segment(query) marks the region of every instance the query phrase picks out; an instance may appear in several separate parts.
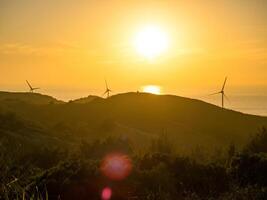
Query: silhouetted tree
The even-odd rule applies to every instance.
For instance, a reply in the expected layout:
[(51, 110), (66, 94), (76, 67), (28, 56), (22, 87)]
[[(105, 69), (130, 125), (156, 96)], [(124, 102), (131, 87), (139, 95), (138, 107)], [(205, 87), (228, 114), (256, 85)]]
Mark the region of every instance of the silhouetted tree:
[(173, 145), (167, 135), (168, 134), (162, 134), (157, 138), (152, 140), (150, 145), (149, 152), (165, 153), (168, 154), (173, 153)]
[(265, 153), (252, 154), (250, 153), (242, 153), (233, 158), (230, 169), (230, 174), (234, 181), (239, 185), (242, 187), (250, 185), (267, 186), (267, 177), (266, 173), (267, 169), (267, 154)]
[(250, 141), (245, 147), (244, 150), (245, 152), (254, 153), (258, 153), (263, 152), (267, 153), (267, 131), (265, 127), (263, 127)]

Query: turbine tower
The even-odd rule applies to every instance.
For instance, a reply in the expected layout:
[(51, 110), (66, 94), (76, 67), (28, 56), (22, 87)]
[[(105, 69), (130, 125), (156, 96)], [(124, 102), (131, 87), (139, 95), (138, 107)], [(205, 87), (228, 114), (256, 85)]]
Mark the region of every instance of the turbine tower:
[(41, 88), (36, 88), (32, 87), (30, 83), (26, 80), (27, 84), (29, 88), (29, 92), (33, 93), (34, 91), (39, 89)]
[(103, 95), (107, 94), (107, 98), (111, 97), (110, 96), (110, 92), (112, 92), (109, 88), (107, 82), (105, 78), (105, 81), (106, 89)]
[(222, 87), (221, 91), (211, 94), (212, 95), (221, 94), (222, 102), (222, 108), (224, 108), (224, 98), (228, 99), (226, 95), (225, 94), (225, 86), (227, 81), (227, 77), (226, 77)]

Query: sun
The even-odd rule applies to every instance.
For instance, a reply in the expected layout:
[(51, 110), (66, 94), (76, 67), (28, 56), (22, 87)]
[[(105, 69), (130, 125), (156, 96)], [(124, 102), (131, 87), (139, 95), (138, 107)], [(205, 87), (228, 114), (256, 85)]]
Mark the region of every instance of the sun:
[(166, 51), (168, 49), (169, 45), (169, 39), (166, 33), (158, 27), (156, 26), (149, 26), (142, 28), (136, 35), (136, 36), (134, 40), (134, 45), (137, 52), (141, 55), (149, 59), (152, 59), (160, 55)]
[(156, 85), (148, 85), (143, 87), (142, 86), (142, 91), (146, 93), (156, 94), (157, 95), (161, 94), (161, 87)]

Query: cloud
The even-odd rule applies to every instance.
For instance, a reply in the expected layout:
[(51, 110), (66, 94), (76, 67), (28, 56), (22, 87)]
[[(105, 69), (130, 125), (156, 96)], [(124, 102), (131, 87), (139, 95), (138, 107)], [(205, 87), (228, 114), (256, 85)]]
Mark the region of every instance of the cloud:
[(4, 44), (0, 45), (0, 53), (5, 54), (33, 54), (37, 52), (39, 50), (29, 45), (20, 43), (7, 43), (9, 44)]
[(0, 54), (9, 55), (25, 55), (25, 56), (29, 55), (33, 56), (34, 55), (36, 56), (61, 55), (65, 54), (69, 52), (73, 52), (78, 50), (78, 47), (74, 45), (66, 43), (56, 43), (49, 45), (33, 45), (25, 43), (16, 42), (14, 43), (10, 43), (0, 44)]

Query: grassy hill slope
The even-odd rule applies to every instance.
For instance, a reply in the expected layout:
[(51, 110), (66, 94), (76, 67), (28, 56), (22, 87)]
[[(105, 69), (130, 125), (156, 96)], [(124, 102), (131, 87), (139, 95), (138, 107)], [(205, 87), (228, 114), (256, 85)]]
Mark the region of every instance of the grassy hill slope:
[[(129, 137), (141, 146), (145, 146), (148, 139), (154, 138), (164, 133), (170, 137), (176, 149), (184, 151), (200, 145), (209, 148), (215, 148), (227, 145), (233, 142), (239, 145), (243, 145), (248, 140), (250, 136), (256, 133), (258, 129), (263, 126), (267, 126), (267, 117), (255, 116), (220, 108), (216, 106), (198, 100), (169, 95), (156, 95), (141, 93), (126, 93), (113, 96), (107, 99), (95, 98), (87, 102), (79, 103), (48, 104), (34, 103), (16, 102), (10, 101), (0, 102), (3, 108), (8, 107), (10, 112), (11, 110), (26, 119), (32, 120), (45, 126), (59, 134), (72, 135), (76, 137), (95, 138), (101, 138), (105, 136), (114, 134)], [(28, 94), (30, 99), (32, 94)]]

